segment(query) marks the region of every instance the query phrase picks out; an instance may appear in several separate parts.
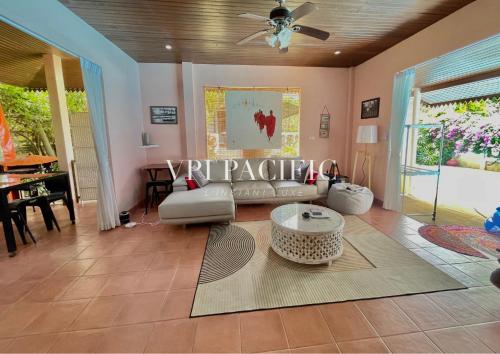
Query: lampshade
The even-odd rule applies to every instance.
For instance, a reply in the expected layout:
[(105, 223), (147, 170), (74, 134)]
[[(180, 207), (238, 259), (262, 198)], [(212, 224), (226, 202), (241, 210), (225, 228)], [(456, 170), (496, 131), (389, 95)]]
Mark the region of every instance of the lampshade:
[(362, 143), (367, 144), (377, 143), (377, 125), (365, 125), (363, 126), (359, 126), (358, 129), (356, 142), (358, 143)]

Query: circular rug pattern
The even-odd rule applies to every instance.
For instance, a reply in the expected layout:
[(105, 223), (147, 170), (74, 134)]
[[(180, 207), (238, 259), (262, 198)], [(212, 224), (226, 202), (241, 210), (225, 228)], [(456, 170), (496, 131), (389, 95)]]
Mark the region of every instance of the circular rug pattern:
[(209, 240), (208, 240), (202, 267), (199, 278), (199, 284), (207, 283), (222, 279), (238, 271), (250, 261), (255, 251), (255, 240), (249, 232), (242, 228), (235, 225), (216, 225), (211, 228)]
[(439, 226), (435, 225), (426, 225), (419, 228), (419, 234), (427, 240), (437, 245), (461, 254), (483, 258), (490, 258), (481, 253), (484, 252), (493, 255), (499, 253), (495, 250), (500, 248), (500, 236), (489, 233), (482, 228), (452, 225)]

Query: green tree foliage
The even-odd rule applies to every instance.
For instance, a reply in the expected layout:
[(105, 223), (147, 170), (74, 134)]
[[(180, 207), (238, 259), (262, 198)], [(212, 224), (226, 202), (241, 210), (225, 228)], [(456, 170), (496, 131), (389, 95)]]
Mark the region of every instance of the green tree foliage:
[[(18, 87), (0, 83), (0, 103), (4, 111), (18, 155), (34, 154), (43, 155), (49, 155), (55, 152), (55, 143), (52, 125), (52, 120), (47, 91), (33, 91)], [(69, 112), (83, 112), (87, 111), (86, 97), (84, 92), (67, 92), (66, 97)]]

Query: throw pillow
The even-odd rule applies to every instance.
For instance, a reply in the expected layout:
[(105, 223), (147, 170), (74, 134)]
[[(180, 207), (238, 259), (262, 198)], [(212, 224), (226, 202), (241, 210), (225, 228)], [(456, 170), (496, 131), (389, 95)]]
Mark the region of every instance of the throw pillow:
[(187, 175), (185, 178), (187, 184), (188, 190), (192, 190), (200, 188), (194, 179), (189, 179)]
[(295, 179), (300, 183), (305, 183), (306, 177), (307, 177), (307, 173), (309, 168), (309, 164), (306, 164), (302, 162), (301, 163), (297, 169), (295, 170), (294, 175)]
[(310, 186), (311, 185), (315, 184), (318, 178), (319, 174), (318, 172), (314, 172), (313, 170), (312, 177), (307, 178), (307, 182)]
[(209, 184), (209, 182), (208, 180), (202, 172), (198, 170), (194, 170), (193, 172), (192, 170), (192, 176), (195, 181), (196, 181), (197, 185), (201, 188)]

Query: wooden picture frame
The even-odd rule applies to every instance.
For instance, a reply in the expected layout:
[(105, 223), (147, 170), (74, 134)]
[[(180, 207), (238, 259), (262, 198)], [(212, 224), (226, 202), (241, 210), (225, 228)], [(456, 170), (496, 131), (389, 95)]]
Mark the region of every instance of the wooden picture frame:
[(330, 127), (330, 123), (331, 115), (328, 113), (322, 113), (320, 116), (320, 122), (319, 137), (322, 138), (329, 138)]
[(151, 124), (178, 124), (177, 113), (177, 106), (150, 106), (150, 114)]
[(379, 117), (380, 97), (371, 99), (363, 101), (362, 100), (361, 107), (361, 119), (364, 119), (375, 118)]

